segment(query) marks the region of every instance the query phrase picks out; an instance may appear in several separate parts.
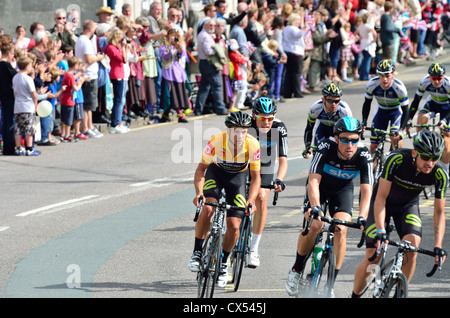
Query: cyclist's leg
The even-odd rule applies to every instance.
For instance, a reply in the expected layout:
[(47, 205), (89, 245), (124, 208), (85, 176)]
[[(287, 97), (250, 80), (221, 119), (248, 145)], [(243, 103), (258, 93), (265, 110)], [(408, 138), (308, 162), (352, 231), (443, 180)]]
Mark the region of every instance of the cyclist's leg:
[[(390, 128), (390, 132), (395, 133), (399, 132), (401, 124), (402, 114), (402, 112), (398, 109), (399, 110), (392, 111), (390, 115), (390, 124), (391, 122)], [(390, 136), (391, 144), (391, 149), (402, 148), (403, 146), (403, 136), (399, 139), (395, 136)]]
[[(402, 208), (400, 213), (393, 217), (398, 234), (402, 241), (405, 240), (410, 241), (412, 246), (419, 247), (421, 241), (422, 233), (422, 221), (420, 217), (419, 205), (411, 205)], [(417, 257), (417, 253), (410, 252), (405, 255), (405, 260), (402, 269), (403, 272), (406, 276), (409, 283), (414, 273), (416, 265)]]
[[(371, 127), (374, 128), (385, 130), (387, 129), (389, 120), (386, 115), (385, 112), (380, 109), (378, 109), (374, 115), (372, 122)], [(376, 150), (377, 149), (380, 142), (378, 135), (374, 132), (371, 132), (370, 141), (370, 152), (373, 154)]]
[[(432, 104), (428, 101), (419, 109), (418, 113), (417, 124), (420, 125), (427, 124), (430, 119), (433, 118), (435, 114), (434, 113), (431, 109)], [(417, 127), (417, 132), (421, 130), (422, 129), (421, 127)]]

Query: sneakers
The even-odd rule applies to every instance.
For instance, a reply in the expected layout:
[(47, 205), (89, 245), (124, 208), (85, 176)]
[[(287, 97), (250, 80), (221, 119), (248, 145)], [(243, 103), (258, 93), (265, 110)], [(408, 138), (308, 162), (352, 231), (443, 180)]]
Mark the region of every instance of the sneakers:
[(34, 148), (30, 149), (32, 150), (26, 150), (26, 156), (36, 156), (40, 155), (40, 152), (38, 151)]
[(226, 263), (222, 263), (221, 266), (221, 267), (217, 280), (217, 286), (220, 287), (225, 287), (228, 281), (228, 266)]
[(24, 155), (26, 155), (26, 152), (24, 148), (20, 147), (16, 149), (15, 150), (15, 155), (19, 156)]
[(90, 137), (84, 134), (80, 133), (78, 135), (77, 133), (74, 137), (77, 139), (81, 140), (85, 140), (89, 138)]
[(90, 129), (82, 134), (86, 135), (90, 138), (98, 138), (103, 137), (103, 135), (100, 131), (99, 132), (97, 128), (93, 128), (95, 129)]
[(301, 273), (295, 272), (292, 268), (289, 272), (288, 280), (285, 285), (285, 288), (287, 292), (290, 296), (294, 296), (298, 295), (299, 291), (299, 288)]
[(250, 251), (250, 256), (248, 264), (249, 269), (250, 268), (255, 268), (259, 266), (260, 264), (260, 258), (257, 252), (253, 251)]
[(126, 127), (121, 125), (117, 125), (116, 127), (110, 127), (109, 131), (111, 135), (112, 134), (122, 134), (127, 133), (129, 132), (129, 128)]
[(73, 142), (78, 142), (78, 139), (74, 138), (73, 138), (70, 136), (65, 136), (61, 139), (64, 143)]
[(200, 264), (202, 253), (199, 251), (194, 251), (190, 259), (188, 264), (188, 268), (193, 272), (199, 272), (200, 270)]

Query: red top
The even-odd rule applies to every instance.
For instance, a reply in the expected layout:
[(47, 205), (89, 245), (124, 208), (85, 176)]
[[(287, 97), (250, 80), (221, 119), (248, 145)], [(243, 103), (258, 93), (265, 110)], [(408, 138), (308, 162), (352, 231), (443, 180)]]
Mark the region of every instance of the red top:
[(124, 64), (123, 55), (121, 47), (113, 46), (115, 45), (108, 44), (103, 52), (109, 57), (110, 61), (110, 67), (111, 67), (109, 75), (110, 75), (110, 79), (124, 79)]
[(75, 86), (75, 81), (74, 76), (71, 72), (66, 72), (63, 78), (62, 85), (62, 86), (66, 85), (68, 87), (61, 93), (60, 98), (60, 102), (62, 105), (69, 106), (75, 106), (75, 102), (72, 98), (72, 94), (74, 84)]

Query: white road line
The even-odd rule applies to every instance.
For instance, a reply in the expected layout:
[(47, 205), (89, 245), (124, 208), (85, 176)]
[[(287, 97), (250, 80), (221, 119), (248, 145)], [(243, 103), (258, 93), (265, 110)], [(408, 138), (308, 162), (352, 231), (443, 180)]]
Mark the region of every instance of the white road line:
[(9, 230), (9, 226), (4, 226), (0, 227), (0, 232), (3, 231), (7, 230), (8, 228)]
[(82, 201), (84, 201), (98, 197), (98, 195), (89, 195), (91, 196), (87, 196), (75, 199), (69, 200), (54, 204), (46, 206), (36, 209), (21, 213), (16, 215), (22, 217), (41, 212), (49, 211), (49, 210), (60, 207), (75, 203)]

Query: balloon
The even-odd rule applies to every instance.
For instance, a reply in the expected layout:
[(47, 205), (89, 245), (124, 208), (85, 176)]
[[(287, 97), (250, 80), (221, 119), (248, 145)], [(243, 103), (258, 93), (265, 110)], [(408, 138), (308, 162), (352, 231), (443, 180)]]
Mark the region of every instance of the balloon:
[(45, 100), (39, 103), (37, 107), (37, 112), (38, 116), (42, 117), (46, 117), (50, 115), (52, 111), (52, 105), (49, 101)]

